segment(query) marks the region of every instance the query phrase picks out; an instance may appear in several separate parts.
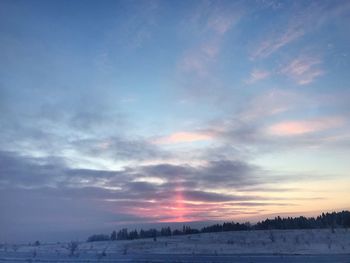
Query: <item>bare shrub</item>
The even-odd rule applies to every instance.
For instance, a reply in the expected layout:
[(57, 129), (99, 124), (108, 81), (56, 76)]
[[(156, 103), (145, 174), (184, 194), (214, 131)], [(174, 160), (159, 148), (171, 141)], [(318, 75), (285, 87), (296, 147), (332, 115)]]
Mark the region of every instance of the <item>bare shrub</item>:
[(333, 224), (331, 227), (331, 233), (334, 234), (335, 234), (335, 228)]
[(285, 244), (286, 241), (286, 237), (284, 236), (282, 236), (282, 239)]
[(275, 236), (272, 230), (271, 232), (270, 230), (269, 235), (269, 239), (272, 240), (270, 241), (274, 243), (276, 240)]
[(332, 241), (329, 241), (328, 244), (328, 249), (331, 249), (332, 247)]
[(127, 255), (128, 251), (128, 247), (126, 245), (125, 248), (123, 250), (123, 255)]
[(71, 256), (75, 255), (75, 253), (77, 250), (79, 245), (78, 242), (74, 241), (71, 241), (68, 245), (68, 249), (70, 253), (70, 257)]
[(14, 252), (17, 252), (18, 248), (17, 244), (16, 246), (15, 244), (12, 248)]

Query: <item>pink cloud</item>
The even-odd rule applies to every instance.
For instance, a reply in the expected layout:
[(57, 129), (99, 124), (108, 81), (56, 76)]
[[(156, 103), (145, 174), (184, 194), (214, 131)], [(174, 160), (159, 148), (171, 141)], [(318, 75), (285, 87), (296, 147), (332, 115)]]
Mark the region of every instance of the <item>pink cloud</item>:
[(340, 126), (344, 123), (344, 119), (339, 117), (327, 117), (329, 118), (324, 118), (312, 120), (294, 121), (286, 121), (274, 124), (267, 129), (268, 133), (273, 135), (284, 136), (294, 136), (307, 134), (330, 129), (335, 128)]
[(297, 25), (293, 25), (288, 28), (287, 28), (286, 32), (280, 35), (277, 35), (271, 36), (267, 39), (262, 42), (261, 43), (255, 50), (252, 54), (251, 57), (253, 59), (262, 58), (270, 56), (270, 55), (291, 42), (294, 41), (304, 35), (304, 31), (298, 26)]
[(153, 141), (157, 144), (169, 144), (184, 143), (188, 143), (200, 141), (205, 141), (210, 140), (214, 138), (214, 134), (213, 133), (205, 132), (176, 132), (164, 137), (159, 138)]
[(233, 26), (239, 19), (241, 15), (240, 14), (226, 13), (221, 12), (211, 16), (208, 20), (208, 27), (213, 30), (217, 33), (221, 35), (225, 34), (228, 30), (230, 30)]
[(211, 67), (216, 61), (216, 59), (220, 52), (222, 43), (224, 40), (225, 34), (238, 22), (242, 15), (238, 8), (232, 8), (226, 9), (219, 5), (211, 4), (209, 2), (203, 5), (201, 4), (197, 12), (194, 12), (190, 19), (186, 20), (186, 30), (190, 29), (191, 37), (195, 36), (199, 36), (197, 45), (188, 49), (184, 56), (180, 58), (179, 68), (183, 71), (193, 73), (203, 77), (208, 75)]
[(220, 45), (217, 41), (213, 41), (209, 43), (205, 43), (200, 49), (202, 53), (203, 52), (206, 55), (211, 58), (215, 58), (218, 54), (220, 50)]
[(319, 66), (322, 62), (319, 58), (315, 57), (307, 56), (299, 56), (299, 57), (293, 60), (285, 67), (281, 70), (281, 73), (293, 79), (300, 85), (304, 85), (308, 84), (312, 82), (319, 76), (323, 75), (324, 71), (323, 70), (319, 68)]
[(307, 5), (303, 4), (299, 6), (298, 2), (303, 3), (305, 1), (296, 1), (291, 10), (294, 15), (291, 15), (284, 24), (274, 25), (271, 32), (265, 32), (264, 37), (260, 43), (256, 46), (251, 55), (251, 59), (265, 58), (269, 56), (280, 49), (297, 40), (309, 32), (314, 30), (329, 21), (333, 21), (338, 17), (349, 12), (350, 6), (349, 2), (345, 1), (341, 1), (337, 4), (331, 5), (325, 1), (313, 1)]
[(189, 72), (194, 72), (199, 75), (202, 76), (206, 75), (208, 70), (207, 68), (209, 63), (208, 58), (207, 58), (202, 54), (197, 52), (195, 53), (189, 53), (185, 55), (180, 63), (180, 67), (182, 71)]
[(211, 66), (214, 64), (219, 53), (221, 48), (221, 42), (219, 38), (214, 38), (209, 41), (200, 45), (194, 49), (188, 50), (181, 59), (179, 65), (180, 70), (189, 73), (194, 73), (197, 75), (202, 77), (207, 76), (210, 71)]
[(248, 84), (252, 84), (260, 80), (261, 80), (265, 79), (269, 77), (271, 73), (268, 71), (264, 70), (254, 69), (250, 74), (250, 76), (248, 80), (245, 82)]
[(208, 33), (212, 34), (223, 35), (233, 27), (239, 20), (242, 16), (244, 11), (244, 6), (239, 3), (225, 3), (224, 5), (219, 2), (206, 1), (202, 1), (198, 3), (196, 10), (191, 10), (189, 15), (184, 22), (186, 25), (185, 30), (189, 29), (195, 34), (204, 34)]
[(298, 94), (292, 92), (279, 89), (273, 89), (260, 95), (253, 98), (248, 104), (246, 109), (240, 114), (240, 118), (245, 121), (252, 121), (261, 118), (266, 117), (284, 112), (289, 110), (304, 102), (304, 98)]

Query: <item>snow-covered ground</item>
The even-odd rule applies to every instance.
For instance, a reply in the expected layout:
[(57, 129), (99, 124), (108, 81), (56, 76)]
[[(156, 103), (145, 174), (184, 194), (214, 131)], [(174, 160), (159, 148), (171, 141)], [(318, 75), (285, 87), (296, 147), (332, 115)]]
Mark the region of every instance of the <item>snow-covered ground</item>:
[[(327, 228), (320, 230), (283, 230), (226, 232), (167, 237), (159, 237), (156, 242), (152, 239), (142, 239), (130, 241), (119, 241), (97, 242), (88, 243), (86, 242), (79, 242), (78, 246), (73, 255), (71, 254), (69, 243), (43, 244), (39, 246), (4, 244), (0, 245), (0, 261), (7, 262), (111, 262), (136, 262), (136, 259), (132, 260), (133, 255), (142, 260), (142, 254), (147, 262), (185, 262), (180, 260), (176, 261), (176, 255), (191, 255), (194, 259), (196, 255), (222, 258), (226, 255), (258, 255), (279, 255), (283, 254), (288, 255), (294, 254), (309, 255), (332, 255), (330, 256), (342, 255), (349, 258), (350, 263), (350, 230), (344, 229), (337, 229), (333, 232)], [(153, 261), (146, 255), (154, 255), (158, 255), (157, 260)], [(207, 262), (219, 262), (221, 261), (213, 260)]]

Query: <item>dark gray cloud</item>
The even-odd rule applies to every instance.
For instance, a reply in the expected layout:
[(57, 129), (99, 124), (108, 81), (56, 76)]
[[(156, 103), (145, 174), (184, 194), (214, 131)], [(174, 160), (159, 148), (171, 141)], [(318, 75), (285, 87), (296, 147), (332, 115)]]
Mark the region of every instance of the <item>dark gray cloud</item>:
[(206, 182), (210, 182), (213, 184), (220, 184), (230, 186), (242, 187), (244, 185), (252, 185), (257, 184), (262, 182), (258, 178), (259, 168), (241, 161), (222, 160), (220, 161), (214, 161), (210, 162), (208, 166), (201, 167), (201, 169), (199, 172), (199, 176), (200, 180)]
[(141, 167), (141, 170), (148, 175), (167, 179), (175, 177), (175, 178), (195, 173), (195, 171), (192, 167), (184, 165), (161, 164), (156, 164), (158, 165), (152, 165)]
[(213, 192), (201, 191), (184, 191), (183, 194), (185, 199), (191, 201), (212, 202), (222, 202), (238, 200), (252, 200), (256, 199), (256, 197), (248, 196), (239, 196), (228, 194), (217, 193)]
[(0, 151), (0, 185), (18, 186), (29, 187), (36, 187), (50, 184), (54, 184), (62, 178), (63, 172), (63, 166), (56, 163), (46, 163), (40, 164), (43, 160), (39, 158), (35, 158), (24, 156), (19, 156), (14, 153)]
[[(248, 190), (263, 188), (268, 183), (274, 192), (273, 184), (282, 182), (273, 176), (268, 176), (259, 167), (248, 164), (242, 161), (223, 160), (209, 162), (200, 166), (162, 164), (156, 165), (130, 166), (117, 171), (82, 169), (74, 169), (67, 166), (65, 162), (60, 159), (50, 158), (36, 158), (19, 155), (13, 152), (1, 152), (0, 153), (0, 209), (5, 216), (0, 219), (1, 225), (5, 227), (9, 225), (18, 224), (37, 230), (44, 224), (47, 228), (58, 226), (67, 229), (79, 228), (82, 222), (86, 228), (108, 227), (110, 224), (139, 223), (174, 220), (174, 209), (180, 208), (184, 217), (199, 220), (218, 219), (236, 214), (250, 214), (252, 209), (258, 211), (258, 207), (281, 206), (292, 206), (295, 199), (266, 197), (253, 194)], [(151, 178), (158, 178), (160, 182), (152, 182)], [(5, 236), (10, 235), (8, 230)]]
[[(116, 189), (115, 194), (119, 193), (126, 196), (139, 194), (140, 196), (144, 196), (149, 193), (151, 195), (155, 193), (173, 191), (177, 188), (181, 188), (185, 191), (191, 190), (194, 196), (197, 190), (202, 191), (206, 189), (218, 189), (227, 188), (250, 192), (250, 189), (265, 189), (264, 185), (284, 182), (290, 180), (301, 180), (305, 179), (305, 174), (295, 175), (294, 177), (275, 174), (270, 174), (258, 167), (241, 161), (226, 160), (216, 161), (209, 161), (207, 164), (198, 166), (164, 164), (123, 167), (123, 169), (116, 171), (110, 170), (78, 169), (68, 167), (66, 163), (60, 159), (52, 158), (36, 158), (19, 155), (13, 152), (8, 152), (0, 151), (0, 186), (5, 187), (29, 187), (33, 188), (48, 187), (58, 188), (62, 187), (82, 189), (89, 189), (86, 187), (98, 187), (108, 189)], [(152, 178), (159, 178), (159, 183), (152, 182)], [(278, 191), (270, 185), (272, 191)], [(224, 200), (227, 196), (223, 195)]]
[(176, 165), (164, 164), (141, 167), (141, 173), (144, 174), (165, 179), (169, 181), (182, 181), (186, 183), (191, 182), (198, 187), (209, 187), (234, 186), (241, 187), (245, 185), (252, 185), (260, 183), (258, 179), (259, 168), (241, 161), (223, 160), (218, 161), (211, 161), (207, 164), (202, 166), (194, 167), (187, 165)]
[[(267, 183), (282, 182), (274, 177), (269, 178), (262, 174), (259, 168), (240, 161), (231, 161), (227, 160), (210, 162), (206, 165), (196, 167), (165, 164), (134, 167), (127, 167), (119, 171), (115, 171), (84, 169), (73, 169), (66, 166), (64, 162), (54, 161), (50, 159), (36, 158), (21, 156), (8, 152), (0, 152), (0, 185), (1, 189), (10, 188), (36, 189), (43, 194), (55, 193), (55, 196), (63, 196), (71, 198), (80, 198), (102, 200), (127, 200), (131, 201), (150, 200), (172, 200), (180, 189), (185, 199), (191, 201), (215, 202), (254, 199), (259, 197), (245, 196), (237, 196), (230, 194), (217, 193), (215, 189), (229, 188), (233, 190), (246, 192), (248, 187), (260, 187)], [(154, 183), (146, 178), (160, 178), (162, 183)]]

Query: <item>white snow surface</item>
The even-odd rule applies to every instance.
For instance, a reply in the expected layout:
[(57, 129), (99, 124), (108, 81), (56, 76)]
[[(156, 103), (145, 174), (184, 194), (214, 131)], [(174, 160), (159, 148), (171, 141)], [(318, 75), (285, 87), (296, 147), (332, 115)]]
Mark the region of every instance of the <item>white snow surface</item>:
[(315, 229), (313, 230), (278, 230), (256, 231), (246, 231), (211, 233), (205, 233), (190, 235), (166, 237), (158, 237), (156, 241), (152, 239), (141, 239), (126, 241), (82, 242), (79, 243), (74, 255), (70, 255), (69, 243), (42, 244), (38, 246), (31, 245), (5, 244), (0, 244), (0, 260), (23, 259), (36, 261), (40, 258), (51, 259), (66, 259), (74, 257), (78, 261), (86, 259), (111, 259), (122, 255), (145, 254), (189, 254), (193, 255), (198, 254), (223, 255), (228, 254), (342, 254), (350, 254), (350, 230), (344, 229), (335, 229), (334, 232), (329, 229)]

